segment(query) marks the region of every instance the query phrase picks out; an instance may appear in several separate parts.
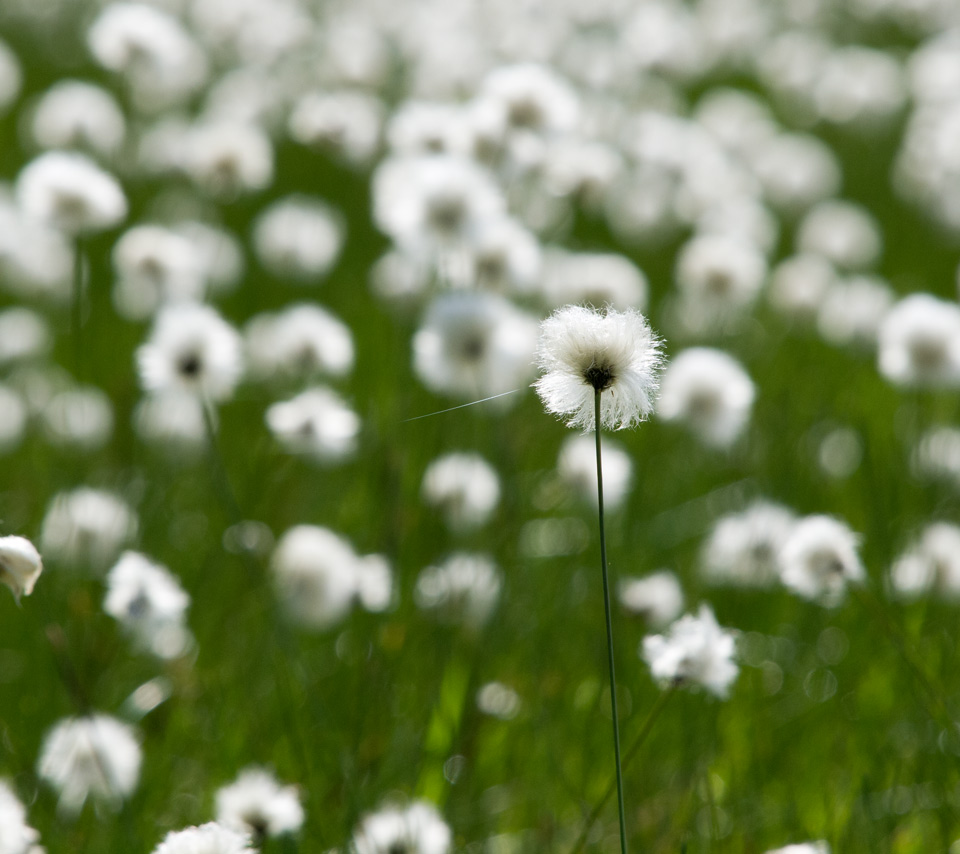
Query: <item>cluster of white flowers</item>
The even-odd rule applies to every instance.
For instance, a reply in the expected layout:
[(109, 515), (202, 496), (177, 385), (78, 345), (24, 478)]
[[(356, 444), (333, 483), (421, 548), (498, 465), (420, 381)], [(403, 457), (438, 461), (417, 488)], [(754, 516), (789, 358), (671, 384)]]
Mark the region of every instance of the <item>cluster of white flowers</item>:
[(398, 851), (410, 852), (410, 854), (449, 854), (452, 844), (452, 833), (436, 808), (431, 803), (424, 801), (414, 801), (404, 806), (394, 805), (386, 806), (363, 817), (352, 838), (350, 848), (351, 854), (391, 854)]

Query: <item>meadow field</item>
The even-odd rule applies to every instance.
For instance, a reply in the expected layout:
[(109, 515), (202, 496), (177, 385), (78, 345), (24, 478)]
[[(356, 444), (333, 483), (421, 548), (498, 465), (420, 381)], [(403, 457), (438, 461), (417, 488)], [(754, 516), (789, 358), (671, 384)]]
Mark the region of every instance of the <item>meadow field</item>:
[(542, 378), (556, 355), (547, 317), (575, 338), (593, 323), (606, 346), (645, 347), (644, 389), (624, 392), (630, 371), (611, 370), (599, 399), (633, 409), (603, 420), (603, 482), (627, 845), (648, 854), (923, 854), (960, 852), (960, 238), (960, 5), (954, 0), (343, 0), (1, 0), (0, 10), (0, 554), (0, 602), (0, 854), (571, 854), (620, 851), (600, 549), (592, 382), (577, 366), (585, 410), (556, 400)]

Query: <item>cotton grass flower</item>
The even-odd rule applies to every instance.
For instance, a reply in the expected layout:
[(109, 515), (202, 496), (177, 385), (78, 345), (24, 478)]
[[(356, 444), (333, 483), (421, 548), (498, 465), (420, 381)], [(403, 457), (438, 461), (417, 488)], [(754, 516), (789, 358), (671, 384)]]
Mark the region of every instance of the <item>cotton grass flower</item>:
[(37, 769), (39, 776), (59, 792), (59, 809), (68, 814), (78, 813), (89, 796), (115, 808), (134, 791), (138, 782), (142, 755), (140, 746), (132, 728), (114, 717), (97, 714), (90, 717), (68, 718), (60, 721), (46, 736), (40, 752)]
[(697, 616), (686, 615), (672, 624), (666, 634), (645, 637), (641, 647), (641, 655), (650, 666), (653, 677), (661, 682), (700, 686), (721, 699), (728, 696), (731, 685), (739, 673), (739, 667), (733, 660), (736, 646), (734, 634), (720, 627), (710, 607), (703, 603)]
[(210, 822), (203, 825), (191, 827), (168, 833), (160, 844), (153, 850), (152, 854), (256, 854), (256, 850), (251, 847), (248, 835), (225, 827), (217, 822)]
[(47, 559), (73, 567), (86, 565), (96, 571), (102, 571), (135, 536), (138, 528), (137, 516), (127, 502), (113, 493), (82, 486), (74, 490), (58, 493), (51, 502), (41, 526), (41, 548)]
[(766, 854), (830, 854), (831, 850), (829, 844), (825, 841), (812, 842), (792, 844), (784, 847), (767, 851)]
[(676, 575), (668, 570), (662, 570), (643, 577), (623, 578), (618, 586), (618, 594), (621, 606), (627, 611), (643, 618), (654, 628), (659, 628), (667, 625), (677, 618), (683, 610), (684, 596), (680, 583)]
[(473, 453), (449, 453), (437, 458), (430, 463), (424, 473), (421, 489), (421, 493), (425, 503), (440, 510), (448, 526), (455, 530), (464, 531), (475, 529), (486, 523), (495, 511), (500, 499), (500, 479), (495, 469), (480, 455)]
[(796, 518), (788, 508), (763, 500), (758, 500), (742, 511), (722, 516), (714, 525), (701, 550), (701, 567), (704, 578), (711, 584), (751, 587), (764, 587), (772, 585), (778, 580), (780, 571), (779, 554), (793, 530)]
[(890, 584), (896, 597), (908, 600), (932, 593), (944, 599), (955, 601), (960, 597), (960, 526), (945, 522), (937, 522), (925, 528), (916, 542), (897, 558), (890, 570)]
[(297, 832), (303, 824), (304, 812), (296, 786), (282, 786), (270, 772), (259, 768), (248, 768), (241, 772), (234, 782), (219, 789), (215, 795), (217, 821), (225, 827), (248, 834), (256, 840)]
[(847, 585), (864, 582), (866, 574), (857, 552), (860, 538), (843, 522), (825, 515), (814, 515), (802, 518), (795, 526), (780, 551), (781, 581), (790, 590), (801, 597), (818, 602), (827, 607), (835, 607), (843, 600)]
[(954, 388), (960, 385), (960, 306), (923, 293), (915, 293), (899, 301), (883, 319), (878, 332), (878, 361), (881, 374), (896, 385), (907, 387)]
[(41, 557), (32, 543), (24, 537), (16, 536), (0, 537), (0, 582), (10, 588), (17, 599), (23, 596), (30, 595), (43, 569)]
[[(561, 446), (556, 469), (561, 479), (575, 494), (577, 498), (596, 508), (598, 500), (598, 489), (595, 442), (592, 437), (585, 435), (574, 435), (566, 438)], [(615, 511), (621, 507), (628, 496), (633, 479), (633, 465), (627, 452), (619, 445), (608, 440), (604, 445), (602, 464), (602, 474), (604, 486), (604, 502), (607, 509)]]
[(321, 280), (331, 269), (339, 256), (344, 240), (345, 227), (340, 213), (319, 199), (294, 195), (276, 201), (259, 214), (253, 225), (253, 242), (258, 258), (265, 268), (278, 277), (310, 284)]
[(163, 659), (173, 659), (183, 654), (191, 643), (190, 633), (184, 624), (191, 597), (183, 590), (178, 579), (165, 567), (152, 561), (140, 553), (129, 551), (123, 554), (106, 577), (107, 591), (103, 606), (106, 613), (118, 620), (142, 648)]
[(474, 630), (488, 621), (499, 600), (502, 583), (500, 571), (489, 556), (464, 552), (455, 554), (439, 565), (425, 568), (418, 577), (415, 592), (415, 601), (420, 608), (438, 613), (441, 617), (454, 622), (462, 622)]
[(0, 778), (0, 854), (42, 854), (43, 849), (36, 845), (39, 841), (39, 833), (27, 825), (26, 810), (8, 783)]
[(346, 459), (354, 453), (357, 447), (361, 423), (359, 416), (332, 390), (320, 386), (306, 390), (289, 401), (274, 404), (268, 408), (265, 416), (268, 427), (285, 450), (290, 453), (306, 456), (323, 463), (332, 463)]
[(38, 156), (21, 170), (16, 185), (18, 200), (26, 213), (71, 235), (99, 232), (117, 225), (126, 217), (128, 208), (126, 197), (116, 179), (83, 154), (58, 151), (52, 151)]
[(657, 416), (663, 420), (683, 422), (706, 445), (720, 449), (730, 448), (741, 435), (748, 424), (755, 395), (755, 387), (749, 376), (737, 360), (725, 352), (711, 348), (691, 348), (681, 352), (668, 363), (663, 373), (660, 397), (657, 406)]
[(240, 335), (211, 307), (194, 303), (181, 303), (167, 306), (158, 314), (149, 339), (135, 353), (142, 386), (145, 390), (156, 393), (175, 390), (189, 392), (213, 402), (221, 402), (231, 397), (241, 377), (243, 368)]
[(452, 832), (434, 805), (425, 801), (414, 801), (405, 806), (388, 806), (364, 816), (354, 834), (349, 848), (350, 854), (397, 854), (401, 852), (408, 854), (449, 854), (452, 843)]
[(558, 309), (542, 323), (538, 360), (542, 375), (533, 385), (548, 411), (566, 419), (567, 426), (590, 430), (595, 428), (595, 394), (601, 391), (600, 420), (602, 426), (616, 430), (636, 426), (651, 414), (658, 385), (658, 372), (662, 359), (659, 339), (640, 312), (630, 309), (623, 311), (608, 309), (602, 311), (574, 305)]

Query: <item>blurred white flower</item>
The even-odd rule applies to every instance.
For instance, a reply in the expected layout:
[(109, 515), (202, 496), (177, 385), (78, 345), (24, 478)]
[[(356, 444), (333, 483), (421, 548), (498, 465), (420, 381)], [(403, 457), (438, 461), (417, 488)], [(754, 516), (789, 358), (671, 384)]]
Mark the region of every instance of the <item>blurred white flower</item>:
[(415, 854), (449, 854), (452, 842), (452, 833), (435, 807), (426, 801), (415, 801), (403, 807), (388, 806), (364, 816), (353, 836), (350, 849), (353, 854), (394, 854), (399, 851)]
[(22, 299), (42, 299), (58, 305), (69, 303), (71, 297), (75, 253), (69, 238), (57, 228), (25, 212), (11, 199), (0, 197), (0, 287)]
[(42, 551), (46, 558), (69, 566), (88, 565), (100, 573), (137, 534), (138, 522), (135, 513), (123, 499), (112, 493), (87, 487), (82, 487), (55, 495), (43, 520), (40, 539)]
[(361, 92), (337, 91), (328, 93), (310, 93), (298, 100), (292, 109), (289, 120), (289, 133), (295, 141), (313, 148), (327, 151), (355, 166), (364, 166), (373, 159), (379, 148), (384, 109), (383, 103), (376, 97)]
[(276, 276), (311, 283), (318, 281), (330, 271), (339, 256), (344, 240), (345, 225), (339, 212), (320, 200), (305, 196), (293, 195), (274, 202), (257, 216), (253, 225), (253, 245), (261, 264)]
[(828, 145), (816, 137), (804, 134), (782, 133), (760, 142), (750, 156), (749, 163), (762, 184), (764, 194), (775, 210), (789, 215), (802, 213), (813, 205), (834, 195), (840, 188), (842, 172), (838, 158)]
[(40, 155), (23, 167), (18, 176), (16, 187), (19, 203), (27, 214), (72, 235), (102, 231), (117, 225), (126, 217), (128, 209), (126, 198), (117, 180), (82, 153), (52, 151)]
[(766, 854), (830, 854), (831, 851), (830, 847), (826, 841), (813, 842), (793, 844), (766, 852)]
[(328, 529), (310, 525), (298, 525), (288, 530), (278, 541), (271, 559), (273, 582), (281, 605), (291, 619), (309, 628), (321, 630), (332, 627), (347, 616), (356, 596), (367, 610), (382, 611), (390, 599), (392, 583), (386, 562), (377, 556), (359, 557), (348, 541)]
[(821, 301), (817, 317), (817, 327), (820, 334), (826, 341), (838, 345), (855, 345), (873, 347), (877, 342), (877, 333), (895, 298), (893, 290), (887, 282), (874, 276), (856, 275), (837, 280), (827, 288)]
[[(597, 507), (598, 501), (598, 487), (596, 447), (594, 437), (585, 435), (574, 435), (566, 438), (562, 443), (558, 457), (557, 468), (561, 480), (576, 494), (577, 498)], [(628, 453), (614, 440), (606, 440), (603, 447), (602, 470), (604, 489), (604, 503), (606, 511), (617, 511), (624, 503), (632, 486), (633, 466)]]
[(846, 270), (862, 270), (873, 266), (881, 255), (883, 244), (879, 227), (872, 215), (862, 206), (848, 201), (828, 200), (815, 205), (804, 217), (797, 228), (797, 251), (822, 255), (839, 268)]
[(239, 238), (226, 228), (199, 221), (182, 221), (171, 227), (173, 232), (186, 238), (192, 245), (200, 260), (201, 267), (209, 292), (213, 294), (228, 293), (236, 288), (244, 274), (244, 261), (243, 250)]
[(206, 447), (207, 437), (203, 403), (195, 394), (174, 389), (143, 397), (134, 410), (134, 427), (138, 435), (144, 442), (178, 452), (196, 452)]
[(421, 490), (424, 502), (440, 510), (447, 525), (456, 530), (468, 530), (480, 527), (488, 521), (496, 509), (500, 499), (500, 480), (496, 470), (477, 453), (447, 453), (433, 460), (424, 472)]
[(943, 480), (960, 489), (960, 429), (943, 426), (933, 428), (923, 434), (912, 452), (912, 462), (915, 472), (920, 476)]
[(163, 840), (151, 854), (256, 854), (256, 850), (251, 847), (248, 835), (225, 827), (216, 822), (210, 822), (203, 825), (191, 827), (168, 833)]
[(526, 384), (533, 372), (533, 359), (536, 346), (536, 322), (532, 317), (503, 298), (492, 294), (479, 292), (443, 294), (430, 304), (422, 324), (413, 338), (413, 368), (422, 382), (434, 392), (460, 397), (483, 398), (514, 390)]
[(627, 611), (639, 615), (655, 628), (660, 628), (674, 621), (682, 612), (684, 603), (684, 595), (679, 581), (674, 573), (667, 570), (662, 570), (643, 577), (628, 577), (621, 579), (618, 585), (618, 595), (621, 606)]
[(485, 555), (465, 553), (454, 553), (440, 565), (427, 567), (418, 576), (414, 596), (418, 607), (430, 611), (435, 611), (442, 617), (454, 622), (462, 622), (470, 628), (478, 628), (488, 621), (499, 600), (502, 584), (500, 571), (491, 558)]
[(785, 507), (763, 500), (757, 500), (743, 511), (726, 515), (717, 520), (703, 546), (701, 553), (701, 566), (704, 577), (709, 583), (762, 587), (775, 583), (779, 577), (779, 555), (795, 524), (795, 515)]
[(89, 796), (115, 808), (135, 790), (138, 781), (142, 757), (141, 749), (132, 727), (115, 718), (100, 713), (89, 717), (66, 718), (60, 721), (47, 734), (42, 745), (37, 767), (37, 773), (59, 793), (59, 809), (68, 814), (78, 813)]
[(663, 372), (660, 397), (656, 409), (657, 416), (666, 421), (677, 421), (685, 424), (704, 444), (721, 449), (726, 449), (732, 446), (747, 427), (756, 392), (754, 384), (739, 362), (724, 351), (700, 347), (685, 349), (668, 362)]
[(430, 254), (463, 245), (485, 220), (503, 215), (505, 203), (500, 189), (489, 174), (471, 160), (448, 155), (433, 155), (414, 157), (396, 157), (384, 160), (373, 175), (373, 219), (381, 229), (403, 247), (415, 252)]
[(937, 522), (926, 527), (916, 542), (895, 560), (890, 571), (890, 583), (896, 595), (904, 599), (912, 599), (932, 592), (943, 598), (953, 600), (960, 598), (960, 526), (945, 522)]
[(0, 455), (17, 449), (25, 435), (29, 416), (27, 405), (20, 393), (7, 385), (0, 384)]
[(43, 849), (36, 845), (39, 841), (39, 833), (27, 825), (26, 810), (8, 783), (0, 778), (0, 854), (42, 854)]
[(595, 427), (595, 391), (601, 391), (601, 425), (612, 429), (621, 429), (634, 426), (647, 418), (653, 409), (661, 360), (660, 341), (642, 314), (634, 310), (618, 311), (611, 309), (602, 312), (579, 306), (566, 306), (556, 311), (542, 323), (538, 360), (542, 375), (534, 385), (548, 411), (567, 418), (567, 426), (589, 430)]
[(248, 324), (245, 330), (246, 347), (249, 358), (251, 372), (256, 375), (271, 378), (278, 374), (283, 375), (310, 377), (319, 371), (339, 378), (348, 373), (354, 365), (354, 349), (353, 338), (349, 327), (322, 307), (312, 304), (294, 304), (275, 314), (266, 313), (255, 316)]
[(254, 124), (238, 122), (212, 121), (198, 124), (191, 129), (182, 156), (181, 167), (205, 192), (219, 199), (229, 200), (240, 194), (264, 190), (272, 183), (274, 174), (274, 156), (273, 145), (264, 131)]
[(186, 391), (215, 402), (221, 402), (231, 397), (243, 373), (241, 338), (235, 329), (212, 308), (201, 304), (181, 303), (164, 307), (157, 315), (150, 337), (135, 353), (142, 386), (149, 392)]
[[(0, 582), (10, 588), (17, 599), (23, 596), (30, 595), (43, 569), (41, 557), (34, 546), (27, 538), (17, 536), (0, 537)], [(4, 850), (0, 845), (0, 853)]]
[(342, 460), (353, 454), (357, 447), (361, 421), (358, 415), (332, 390), (322, 387), (315, 387), (307, 390), (288, 401), (273, 404), (268, 409), (265, 417), (268, 427), (287, 452), (307, 456), (321, 462), (329, 463)]
[(830, 288), (836, 281), (836, 272), (830, 262), (818, 255), (796, 254), (781, 261), (772, 272), (768, 297), (771, 304), (778, 312), (790, 320), (809, 321), (815, 320)]
[(186, 300), (201, 300), (205, 293), (205, 274), (202, 257), (196, 245), (186, 237), (168, 228), (157, 225), (137, 225), (127, 230), (114, 244), (112, 260), (116, 278), (113, 295), (114, 304), (120, 314), (129, 320), (143, 320), (151, 316), (165, 303)]
[(48, 439), (53, 445), (84, 451), (95, 451), (106, 445), (110, 440), (114, 427), (113, 407), (108, 395), (97, 387), (83, 386), (62, 391), (54, 395), (44, 409), (43, 414), (44, 427)]
[(660, 682), (699, 685), (720, 698), (726, 698), (732, 684), (740, 671), (733, 659), (736, 647), (734, 634), (719, 627), (710, 605), (702, 604), (697, 616), (685, 615), (671, 625), (666, 634), (648, 636), (642, 641), (641, 654), (650, 667), (652, 676)]
[(195, 40), (174, 16), (147, 3), (127, 2), (113, 2), (103, 8), (87, 33), (88, 46), (96, 61), (104, 68), (122, 74), (131, 87), (136, 104), (140, 109), (157, 110), (171, 106), (185, 99), (206, 81), (208, 69), (207, 58)]
[(541, 252), (539, 243), (534, 235), (516, 220), (505, 216), (483, 220), (470, 236), (465, 259), (464, 286), (499, 292), (505, 292), (519, 295), (531, 293), (537, 285), (541, 270)]
[(545, 300), (549, 305), (558, 306), (574, 303), (588, 303), (598, 308), (606, 306), (621, 310), (637, 309), (643, 310), (647, 305), (648, 285), (645, 275), (629, 258), (613, 253), (598, 253), (570, 252), (560, 249), (550, 249), (546, 255), (543, 276), (543, 288)]
[(573, 131), (580, 116), (579, 102), (574, 89), (548, 66), (531, 63), (497, 67), (489, 73), (481, 85), (479, 98), (488, 100), (499, 106), (505, 114), (508, 128), (515, 132), (524, 131), (547, 135)]
[(891, 52), (857, 45), (849, 45), (834, 50), (819, 70), (813, 94), (815, 106), (820, 116), (826, 120), (843, 126), (868, 132), (891, 119), (903, 108), (907, 100), (906, 83), (900, 62)]
[(885, 316), (878, 331), (878, 359), (880, 374), (899, 386), (953, 388), (960, 386), (960, 306), (923, 293), (914, 293), (897, 302)]
[(496, 681), (486, 683), (477, 691), (476, 698), (477, 707), (483, 713), (504, 720), (510, 720), (516, 717), (521, 707), (521, 699), (517, 692), (505, 684)]
[(271, 773), (259, 768), (248, 768), (241, 772), (234, 782), (219, 789), (215, 796), (217, 821), (225, 827), (248, 834), (255, 840), (297, 832), (303, 824), (304, 813), (297, 787), (281, 785)]
[(117, 154), (124, 141), (126, 130), (126, 122), (122, 110), (114, 97), (102, 87), (79, 80), (59, 80), (45, 92), (37, 103), (30, 122), (31, 133), (36, 144), (45, 149), (75, 148), (88, 151), (105, 158), (110, 158)]
[(0, 311), (0, 366), (7, 367), (13, 362), (35, 359), (46, 354), (50, 349), (52, 337), (48, 322), (42, 315), (28, 308), (15, 306)]
[(411, 100), (400, 104), (387, 123), (386, 140), (392, 153), (399, 155), (441, 154), (468, 154), (469, 131), (463, 107), (454, 103)]
[(165, 567), (152, 561), (140, 553), (126, 551), (106, 576), (107, 590), (103, 606), (106, 613), (119, 621), (140, 646), (161, 658), (168, 659), (176, 658), (185, 652), (191, 641), (190, 633), (185, 624), (186, 611), (190, 603), (190, 597), (183, 589), (178, 579)]
[(814, 515), (800, 518), (780, 550), (781, 580), (786, 587), (803, 598), (816, 601), (827, 607), (834, 607), (842, 601), (848, 584), (858, 584), (865, 580), (866, 574), (857, 552), (860, 537), (841, 521), (825, 515)]

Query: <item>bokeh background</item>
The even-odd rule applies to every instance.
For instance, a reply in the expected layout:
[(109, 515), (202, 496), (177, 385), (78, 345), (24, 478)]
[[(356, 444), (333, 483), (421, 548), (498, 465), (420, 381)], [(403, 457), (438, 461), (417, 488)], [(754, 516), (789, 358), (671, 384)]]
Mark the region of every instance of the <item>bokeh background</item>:
[[(835, 852), (950, 852), (960, 833), (957, 632), (960, 552), (949, 547), (931, 556), (916, 543), (931, 523), (956, 523), (960, 470), (957, 276), (960, 184), (960, 6), (953, 0), (666, 0), (574, 2), (163, 0), (147, 4), (5, 0), (0, 7), (0, 534), (31, 538), (46, 564), (30, 597), (0, 596), (0, 766), (49, 852), (151, 851), (168, 831), (214, 819), (215, 792), (253, 764), (298, 787), (307, 818), (298, 833), (264, 843), (263, 851), (345, 851), (362, 817), (392, 801), (430, 800), (453, 831), (452, 850), (474, 853), (568, 852), (613, 776), (591, 453), (564, 469), (557, 457), (575, 433), (546, 413), (531, 388), (537, 321), (567, 302), (644, 310), (671, 360), (693, 346), (726, 352), (746, 372), (750, 401), (731, 416), (723, 375), (705, 371), (674, 414), (608, 437), (626, 485), (607, 513), (610, 565), (618, 585), (665, 570), (675, 574), (688, 612), (709, 602), (721, 625), (736, 630), (740, 673), (727, 698), (675, 690), (625, 774), (628, 831), (636, 851), (760, 852), (803, 840), (826, 840)], [(244, 338), (244, 374), (234, 390), (211, 404), (214, 442), (198, 406), (161, 400), (150, 417), (136, 355), (164, 311), (185, 301), (207, 303)], [(778, 583), (773, 532), (746, 526), (727, 571), (711, 572), (710, 533), (760, 500), (841, 520), (856, 534), (868, 580), (838, 603), (804, 599)], [(295, 621), (276, 590), (276, 542), (295, 525), (324, 526), (389, 567), (389, 587), (371, 609), (362, 598), (322, 626)], [(58, 720), (94, 710), (131, 723), (144, 753), (137, 787), (121, 804), (92, 798), (71, 814), (37, 772), (45, 737)], [(47, 150), (77, 150), (120, 182), (129, 210), (106, 229), (65, 230), (38, 220), (21, 173)], [(108, 571), (127, 547), (169, 568), (191, 599), (174, 652), (145, 649), (104, 606)], [(662, 693), (637, 649), (656, 624), (649, 604), (624, 598), (614, 610), (622, 738), (630, 745)], [(57, 496), (85, 486), (120, 498), (138, 520), (93, 560), (76, 559), (98, 522), (63, 549), (48, 530)], [(471, 476), (438, 504), (425, 501), (424, 474), (431, 462), (450, 452), (478, 453), (495, 472), (500, 498), (471, 525), (450, 524)], [(339, 450), (324, 443), (325, 409), (299, 414), (293, 437), (267, 423), (267, 409), (315, 386), (329, 387), (358, 419)], [(478, 586), (431, 594), (420, 573), (457, 553), (486, 556), (499, 580), (479, 616), (470, 609)], [(586, 851), (616, 849), (616, 809), (611, 802), (588, 837)], [(278, 326), (275, 317), (303, 303), (324, 308), (334, 325)], [(263, 213), (293, 197), (324, 203), (265, 230)], [(916, 292), (936, 300), (913, 326), (890, 313)], [(912, 587), (890, 573), (906, 552), (927, 563)], [(772, 576), (750, 575), (755, 544), (766, 543)], [(883, 348), (905, 347), (906, 369), (880, 369)], [(158, 225), (125, 254), (117, 249), (131, 230)]]

